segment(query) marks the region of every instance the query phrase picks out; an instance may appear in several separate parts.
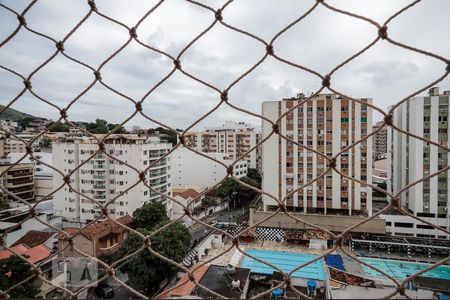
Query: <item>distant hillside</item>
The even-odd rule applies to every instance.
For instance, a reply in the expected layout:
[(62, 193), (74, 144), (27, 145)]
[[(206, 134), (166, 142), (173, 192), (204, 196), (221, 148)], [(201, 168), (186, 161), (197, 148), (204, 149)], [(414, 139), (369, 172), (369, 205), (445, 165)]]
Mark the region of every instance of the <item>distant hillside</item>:
[[(32, 115), (24, 113), (14, 109), (10, 108), (7, 109), (7, 110), (0, 114), (0, 119), (3, 120), (20, 121), (26, 118), (37, 119), (43, 119)], [(0, 111), (6, 106), (0, 105)]]

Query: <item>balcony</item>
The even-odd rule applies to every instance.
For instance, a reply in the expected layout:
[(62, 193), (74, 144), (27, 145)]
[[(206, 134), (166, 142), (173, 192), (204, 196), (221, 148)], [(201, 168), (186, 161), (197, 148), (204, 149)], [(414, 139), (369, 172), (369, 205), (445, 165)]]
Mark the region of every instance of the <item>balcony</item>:
[(93, 189), (98, 189), (102, 190), (106, 189), (106, 186), (104, 185), (98, 185), (94, 184), (93, 187)]
[(15, 178), (27, 176), (32, 176), (33, 174), (33, 172), (29, 171), (9, 171), (7, 174), (9, 178)]
[(101, 169), (105, 169), (105, 165), (94, 165), (92, 166), (94, 170)]
[(106, 175), (95, 175), (94, 173), (93, 178), (94, 179), (100, 179), (105, 180), (106, 179)]
[(97, 199), (106, 199), (106, 195), (100, 195), (96, 194), (92, 196), (94, 197), (92, 198)]

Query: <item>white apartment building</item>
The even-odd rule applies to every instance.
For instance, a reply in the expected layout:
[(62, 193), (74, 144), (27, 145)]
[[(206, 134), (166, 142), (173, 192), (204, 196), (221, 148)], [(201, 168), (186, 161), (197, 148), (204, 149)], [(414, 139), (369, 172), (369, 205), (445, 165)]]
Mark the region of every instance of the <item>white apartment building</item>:
[[(84, 195), (88, 195), (103, 204), (124, 192), (124, 194), (109, 205), (109, 213), (115, 218), (125, 215), (130, 215), (148, 201), (161, 201), (166, 205), (168, 215), (172, 218), (172, 204), (170, 199), (153, 192), (141, 182), (132, 187), (139, 179), (139, 175), (124, 164), (108, 157), (104, 154), (98, 154), (77, 170), (71, 177), (71, 185)], [(142, 171), (170, 150), (171, 144), (160, 143), (159, 139), (140, 137), (133, 135), (114, 135), (105, 141), (105, 152)], [(73, 192), (69, 187), (66, 186), (54, 194), (54, 204), (55, 214), (63, 216), (66, 220), (83, 222), (92, 220), (102, 213), (100, 207), (94, 202)], [(79, 138), (67, 142), (53, 143), (53, 166), (63, 172), (67, 174), (89, 158), (98, 148), (97, 142), (91, 138)], [(168, 159), (165, 158), (147, 171), (146, 176), (147, 183), (154, 189), (167, 196), (171, 196), (170, 168)], [(63, 182), (63, 178), (58, 174), (54, 172), (53, 184), (56, 190)]]
[[(235, 160), (244, 154), (258, 143), (260, 136), (260, 131), (252, 125), (247, 124), (243, 122), (236, 122), (228, 121), (220, 127), (207, 127), (204, 131), (189, 132), (185, 135), (186, 145), (197, 150), (198, 151), (208, 153), (220, 153), (227, 156), (227, 158)], [(257, 148), (245, 156), (250, 168), (258, 168), (261, 157), (260, 148)]]
[[(388, 131), (388, 190), (394, 193), (410, 183), (434, 173), (448, 166), (449, 158), (449, 153), (443, 149), (420, 140), (395, 131), (390, 127)], [(429, 96), (411, 98), (394, 110), (393, 123), (400, 128), (414, 134), (448, 147), (449, 111), (450, 91), (445, 91), (442, 95), (436, 87), (429, 90)], [(400, 195), (401, 204), (413, 214), (426, 220), (431, 223), (444, 228), (450, 228), (449, 219), (450, 181), (450, 172), (447, 171), (415, 185)], [(406, 216), (392, 215), (383, 215), (387, 223), (387, 231), (394, 234), (421, 237), (430, 237), (447, 238), (446, 234), (433, 228), (433, 227)]]
[[(368, 129), (372, 127), (372, 115), (370, 107), (338, 96), (334, 94), (320, 94), (289, 113), (281, 120), (279, 132), (300, 144), (304, 144), (330, 157), (336, 154), (349, 145), (367, 135)], [(263, 179), (262, 184), (263, 190), (281, 199), (294, 190), (317, 177), (328, 167), (327, 160), (275, 134), (262, 144)], [(366, 187), (346, 179), (335, 172), (329, 172), (312, 184), (287, 198), (286, 205), (289, 211), (317, 214), (371, 215), (372, 209), (372, 195)], [(370, 139), (357, 145), (341, 155), (336, 164), (337, 168), (349, 176), (371, 183), (372, 179), (372, 145)], [(303, 93), (294, 98), (284, 99), (280, 101), (267, 101), (262, 103), (262, 115), (274, 122), (283, 114), (306, 99)], [(262, 195), (264, 211), (273, 211), (279, 206), (276, 201), (266, 195)], [(266, 138), (272, 131), (272, 126), (268, 121), (263, 121), (262, 132), (262, 139)], [(372, 99), (358, 99), (365, 103), (370, 103)]]
[[(172, 181), (173, 187), (194, 186), (210, 187), (220, 182), (227, 174), (226, 168), (222, 165), (214, 161), (195, 153), (184, 147), (180, 146), (172, 152), (170, 156), (172, 175)], [(247, 175), (247, 170), (248, 162), (244, 160), (241, 160), (234, 166), (233, 175), (238, 178), (242, 177)], [(229, 159), (221, 153), (203, 153), (206, 155), (228, 166), (234, 161)]]

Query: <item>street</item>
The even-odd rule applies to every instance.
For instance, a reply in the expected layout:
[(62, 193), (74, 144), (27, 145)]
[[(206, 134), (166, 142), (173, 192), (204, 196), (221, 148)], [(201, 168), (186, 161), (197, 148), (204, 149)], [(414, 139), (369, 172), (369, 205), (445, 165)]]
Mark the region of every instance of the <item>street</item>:
[[(209, 216), (203, 220), (206, 223), (210, 223), (211, 221), (226, 222), (236, 222), (236, 221), (239, 217), (243, 215), (243, 208), (238, 208), (240, 209), (236, 209), (229, 212), (225, 212), (222, 214), (219, 213)], [(192, 237), (191, 242), (192, 246), (195, 240), (199, 240), (209, 233), (210, 229), (200, 224), (195, 224), (191, 227), (194, 228), (191, 232)]]

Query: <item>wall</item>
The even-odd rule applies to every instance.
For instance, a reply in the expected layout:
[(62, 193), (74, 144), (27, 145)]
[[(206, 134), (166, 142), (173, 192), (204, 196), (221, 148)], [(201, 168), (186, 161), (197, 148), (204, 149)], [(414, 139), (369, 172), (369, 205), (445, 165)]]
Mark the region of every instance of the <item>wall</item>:
[[(51, 176), (35, 176), (35, 193), (36, 201), (38, 201), (50, 194), (53, 190), (53, 177)], [(52, 195), (50, 199), (54, 197)]]
[[(365, 219), (364, 217), (331, 215), (315, 215), (309, 214), (289, 213), (305, 221), (322, 227), (327, 230), (341, 232), (355, 224)], [(289, 218), (285, 213), (279, 213), (258, 226), (263, 226), (281, 228), (285, 228), (310, 229), (310, 227), (291, 218)], [(359, 232), (376, 233), (385, 234), (385, 220), (378, 218), (369, 221), (351, 231), (354, 232)], [(249, 224), (252, 225), (266, 218), (272, 214), (272, 212), (263, 212), (259, 211), (255, 212), (251, 207), (250, 214)]]
[[(385, 222), (391, 222), (386, 225), (386, 231), (394, 235), (401, 235), (403, 234), (417, 236), (417, 234), (430, 235), (441, 238), (447, 238), (450, 236), (442, 231), (434, 229), (427, 229), (417, 228), (417, 225), (421, 224), (423, 225), (427, 225), (412, 218), (408, 216), (404, 215), (381, 215), (379, 216), (387, 221)], [(438, 226), (442, 227), (449, 228), (450, 224), (450, 220), (443, 218), (421, 217), (420, 218)], [(412, 224), (412, 228), (401, 227), (395, 226), (396, 221), (398, 223), (407, 223)]]
[[(180, 147), (173, 151), (170, 157), (171, 162), (172, 184), (173, 187), (179, 187), (189, 185), (194, 185), (206, 187), (210, 187), (218, 183), (227, 175), (226, 168), (220, 164), (207, 158), (193, 152), (186, 148)], [(246, 176), (247, 170), (247, 161), (242, 161), (235, 165), (234, 172), (234, 176), (239, 177)], [(204, 153), (204, 154), (221, 162), (228, 166), (234, 161), (231, 160), (222, 159), (224, 154), (218, 153)]]

